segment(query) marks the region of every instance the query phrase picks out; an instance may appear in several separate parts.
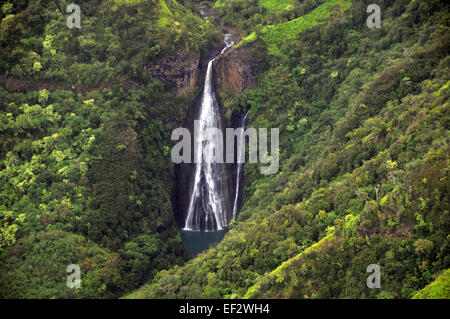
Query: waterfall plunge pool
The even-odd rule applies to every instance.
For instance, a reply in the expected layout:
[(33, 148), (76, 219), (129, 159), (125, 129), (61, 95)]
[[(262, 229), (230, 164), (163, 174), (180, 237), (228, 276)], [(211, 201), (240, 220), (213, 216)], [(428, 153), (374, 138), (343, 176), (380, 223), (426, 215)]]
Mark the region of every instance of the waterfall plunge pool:
[[(203, 155), (200, 151), (201, 160), (196, 162), (198, 163), (195, 169), (193, 188), (192, 195), (184, 228), (179, 230), (183, 242), (189, 255), (193, 257), (215, 245), (221, 241), (228, 229), (227, 225), (229, 221), (226, 216), (224, 199), (221, 195), (221, 191), (223, 182), (219, 176), (221, 166), (213, 165), (203, 163)], [(220, 119), (220, 113), (216, 99), (212, 79), (213, 59), (209, 61), (204, 85), (199, 118), (202, 124), (202, 130), (200, 137), (204, 135), (203, 129), (210, 127), (216, 127), (223, 131)], [(230, 34), (224, 34), (224, 38), (225, 46), (219, 54), (223, 54), (227, 49), (234, 45)], [(203, 211), (207, 217), (204, 221), (208, 227), (199, 231), (202, 227), (198, 223), (197, 214), (201, 214), (202, 210), (198, 207), (204, 207)], [(202, 18), (207, 19), (209, 15), (204, 6), (199, 6)], [(206, 187), (212, 196), (203, 197), (202, 187)], [(208, 225), (207, 221), (215, 219), (214, 225)], [(235, 199), (233, 210), (237, 209), (237, 199)], [(206, 182), (201, 179), (202, 174), (207, 177)], [(237, 212), (233, 211), (231, 218), (236, 217)], [(238, 178), (241, 169), (242, 171), (242, 164), (238, 171)], [(195, 204), (199, 201), (202, 205)], [(203, 205), (207, 203), (207, 208)]]
[(184, 243), (187, 251), (190, 257), (194, 257), (201, 252), (207, 250), (212, 246), (218, 243), (222, 240), (224, 236), (227, 231), (227, 229), (211, 231), (191, 231), (180, 229), (180, 233), (182, 240)]

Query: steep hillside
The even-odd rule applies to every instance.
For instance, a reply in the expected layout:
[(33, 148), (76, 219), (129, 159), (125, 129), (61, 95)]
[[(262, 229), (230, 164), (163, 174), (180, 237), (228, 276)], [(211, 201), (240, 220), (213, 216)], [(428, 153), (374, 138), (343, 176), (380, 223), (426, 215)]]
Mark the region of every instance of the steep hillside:
[(417, 293), (413, 297), (413, 299), (450, 299), (450, 270), (448, 269), (439, 276), (433, 282)]
[[(179, 126), (189, 105), (198, 93), (197, 81), (201, 62), (209, 49), (221, 44), (221, 33), (214, 24), (200, 18), (192, 1), (159, 0), (114, 0), (76, 1), (81, 9), (81, 29), (68, 29), (66, 8), (68, 1), (2, 1), (0, 44), (0, 133), (0, 298), (117, 297), (151, 279), (157, 271), (182, 263), (187, 257), (174, 221), (171, 201), (173, 168), (170, 158), (170, 134), (172, 129)], [(82, 289), (68, 289), (66, 285), (67, 267), (72, 263), (81, 267)]]
[[(8, 0), (0, 2), (0, 298), (269, 298), (449, 298), (450, 240), (449, 178), (450, 14), (445, 0), (380, 0), (382, 28), (369, 29), (366, 24), (368, 1), (354, 0), (89, 0), (76, 0), (81, 9), (81, 28), (68, 28), (67, 0)], [(220, 27), (231, 32), (238, 43), (214, 61), (214, 83), (227, 128), (232, 126), (240, 115), (248, 113), (248, 128), (280, 128), (280, 170), (275, 175), (261, 175), (260, 164), (245, 164), (243, 205), (237, 221), (232, 221), (222, 242), (189, 260), (174, 219), (174, 165), (171, 158), (171, 132), (182, 123), (200, 95), (207, 60), (223, 46)], [(81, 268), (81, 289), (69, 289), (66, 284), (68, 266), (74, 264)], [(381, 288), (367, 288), (368, 266), (375, 263), (381, 270)], [(198, 5), (206, 6), (212, 17), (202, 18)], [(184, 184), (175, 188), (185, 192)]]
[[(133, 298), (278, 298), (411, 298), (450, 266), (449, 174), (449, 11), (444, 1), (379, 1), (382, 12), (382, 29), (369, 29), (366, 25), (368, 1), (337, 1), (298, 3), (287, 13), (269, 13), (254, 1), (223, 1), (217, 10), (221, 18), (241, 29), (245, 39), (236, 50), (244, 51), (249, 44), (260, 43), (257, 59), (263, 54), (266, 63), (259, 68), (259, 73), (241, 93), (219, 78), (219, 91), (226, 115), (249, 110), (249, 126), (256, 128), (280, 127), (280, 172), (272, 176), (259, 175), (258, 165), (246, 164), (244, 205), (241, 214), (221, 243), (182, 266), (159, 272), (154, 280), (126, 297)], [(372, 263), (381, 267), (381, 289), (370, 289), (366, 286), (367, 268)]]

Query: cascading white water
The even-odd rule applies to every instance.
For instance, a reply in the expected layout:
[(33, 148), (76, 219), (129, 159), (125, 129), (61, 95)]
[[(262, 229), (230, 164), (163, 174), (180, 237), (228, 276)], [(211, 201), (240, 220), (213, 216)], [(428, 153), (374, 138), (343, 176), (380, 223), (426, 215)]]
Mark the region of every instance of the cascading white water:
[[(223, 230), (228, 224), (225, 208), (224, 198), (222, 194), (226, 185), (226, 173), (224, 165), (215, 162), (211, 157), (216, 155), (218, 149), (217, 140), (217, 136), (211, 138), (209, 128), (216, 128), (223, 132), (219, 109), (212, 83), (212, 73), (214, 58), (208, 64), (199, 114), (199, 124), (194, 136), (196, 148), (195, 153), (195, 172), (193, 186), (184, 230), (193, 231), (208, 231)], [(231, 36), (226, 34), (224, 40), (226, 45), (223, 49), (220, 54), (222, 54), (230, 47), (234, 44), (231, 40)], [(210, 152), (204, 152), (207, 146)]]
[[(240, 190), (241, 179), (244, 163), (244, 158), (242, 158), (239, 162), (239, 159), (237, 163), (236, 186), (235, 197), (234, 201), (233, 210), (232, 217), (233, 215), (233, 220), (237, 220), (238, 208), (238, 201)], [(238, 136), (237, 156), (245, 156), (245, 135), (243, 133)], [(248, 113), (248, 111), (242, 119), (241, 118), (240, 129), (241, 127), (244, 131), (246, 127), (246, 121)]]

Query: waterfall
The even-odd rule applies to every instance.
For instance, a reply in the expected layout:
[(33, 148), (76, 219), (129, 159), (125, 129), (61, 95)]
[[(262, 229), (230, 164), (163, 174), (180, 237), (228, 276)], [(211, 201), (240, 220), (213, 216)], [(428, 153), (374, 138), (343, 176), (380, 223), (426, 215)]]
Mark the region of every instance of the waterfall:
[[(222, 194), (226, 191), (227, 185), (225, 164), (217, 163), (211, 158), (217, 154), (219, 137), (214, 135), (211, 139), (209, 128), (216, 128), (223, 132), (219, 108), (217, 103), (212, 81), (212, 76), (214, 57), (208, 64), (199, 114), (198, 127), (195, 131), (194, 137), (196, 150), (194, 154), (195, 160), (195, 167), (194, 180), (184, 230), (191, 231), (209, 231), (222, 230), (227, 227), (228, 223), (226, 213), (226, 206)], [(226, 34), (224, 38), (225, 45), (220, 54), (222, 54), (230, 47), (234, 44), (231, 40), (231, 35)], [(208, 147), (209, 152), (203, 152)]]
[[(241, 179), (244, 164), (244, 160), (242, 159), (241, 161), (237, 161), (236, 187), (234, 203), (233, 208), (233, 220), (237, 220), (238, 208), (238, 201), (240, 189)], [(245, 156), (245, 135), (243, 133), (238, 136), (237, 153), (237, 157), (239, 160), (239, 156)], [(246, 121), (248, 113), (248, 112), (242, 117), (241, 121), (240, 126), (244, 131), (246, 127)]]

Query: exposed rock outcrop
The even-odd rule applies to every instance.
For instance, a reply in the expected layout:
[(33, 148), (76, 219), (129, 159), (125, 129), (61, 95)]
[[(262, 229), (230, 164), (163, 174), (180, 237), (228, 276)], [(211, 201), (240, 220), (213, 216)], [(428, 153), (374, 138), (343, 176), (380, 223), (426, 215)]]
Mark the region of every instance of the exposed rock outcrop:
[(178, 94), (182, 94), (194, 89), (198, 79), (199, 71), (200, 57), (197, 53), (196, 55), (190, 54), (184, 51), (177, 51), (171, 55), (163, 57), (158, 63), (144, 65), (144, 69), (153, 77), (164, 82), (169, 82), (173, 83)]
[(216, 59), (215, 64), (215, 72), (218, 86), (237, 93), (241, 92), (251, 84), (255, 76), (261, 71), (264, 66), (265, 60), (264, 53), (266, 49), (264, 41), (255, 41), (255, 42), (232, 49), (228, 52)]

